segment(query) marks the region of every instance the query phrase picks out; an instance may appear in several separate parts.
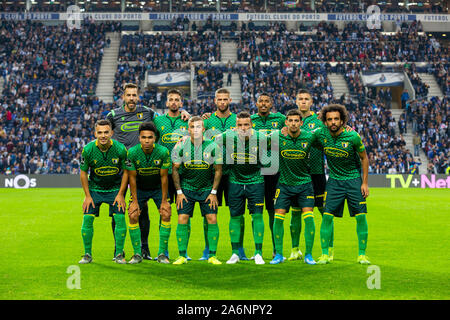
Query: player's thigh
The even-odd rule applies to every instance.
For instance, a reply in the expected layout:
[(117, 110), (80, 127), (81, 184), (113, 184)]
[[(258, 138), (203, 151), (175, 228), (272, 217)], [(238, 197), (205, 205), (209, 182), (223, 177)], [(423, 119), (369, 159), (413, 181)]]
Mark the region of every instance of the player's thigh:
[(175, 203), (176, 195), (176, 191), (175, 184), (174, 184), (172, 175), (169, 175), (168, 178), (168, 195), (167, 195), (169, 203)]
[(86, 212), (83, 214), (94, 215), (95, 217), (99, 217), (100, 208), (102, 203), (104, 202), (104, 198), (102, 196), (100, 192), (98, 192), (90, 190), (90, 194), (93, 200), (94, 204), (94, 206), (90, 205), (87, 212)]
[(107, 192), (97, 192), (96, 196), (97, 196), (99, 200), (100, 198), (102, 203), (105, 203), (109, 205), (109, 215), (111, 218), (115, 214), (125, 214), (125, 209), (121, 208), (119, 208), (117, 203), (114, 204), (115, 199), (118, 193), (118, 189), (117, 191)]
[(275, 210), (280, 209), (282, 209), (288, 212), (292, 204), (294, 206), (293, 201), (295, 194), (291, 189), (292, 189), (292, 187), (279, 183), (278, 184), (276, 190), (275, 196), (274, 207)]
[(314, 206), (319, 208), (324, 206), (324, 202), (326, 187), (326, 178), (325, 174), (311, 174), (311, 176), (314, 192), (315, 201)]
[(353, 217), (357, 214), (362, 213), (367, 213), (367, 207), (366, 200), (363, 196), (361, 192), (361, 186), (362, 182), (361, 178), (354, 179), (345, 181), (347, 185), (347, 203), (349, 211), (350, 216)]
[(257, 183), (259, 184), (255, 184), (247, 185), (245, 187), (245, 197), (247, 198), (248, 202), (248, 207), (250, 214), (255, 214), (262, 213), (264, 208), (264, 183)]
[(264, 176), (264, 184), (265, 202), (266, 210), (269, 211), (274, 211), (274, 205), (275, 195), (277, 187), (279, 176), (278, 172), (276, 175), (268, 175)]
[(178, 215), (188, 215), (189, 217), (193, 217), (194, 209), (195, 209), (196, 197), (195, 192), (189, 190), (183, 189), (183, 193), (185, 196), (187, 201), (183, 201), (183, 203), (182, 208), (177, 208), (177, 211)]
[(230, 212), (231, 217), (242, 215), (245, 213), (245, 203), (246, 199), (245, 194), (244, 185), (239, 184), (229, 183), (229, 192), (228, 205)]
[(213, 206), (211, 206), (210, 202), (205, 202), (210, 193), (210, 191), (205, 191), (201, 192), (198, 192), (198, 196), (197, 197), (200, 207), (201, 215), (204, 217), (209, 214), (216, 214), (216, 216), (218, 212), (218, 208), (216, 205), (214, 209)]
[(312, 183), (307, 183), (300, 185), (296, 186), (296, 199), (297, 207), (300, 208), (313, 208), (315, 200), (313, 187)]
[(327, 182), (326, 190), (326, 194), (324, 208), (324, 213), (328, 213), (333, 215), (336, 217), (342, 217), (343, 213), (344, 203), (345, 205), (346, 193), (345, 184), (341, 181), (330, 178)]

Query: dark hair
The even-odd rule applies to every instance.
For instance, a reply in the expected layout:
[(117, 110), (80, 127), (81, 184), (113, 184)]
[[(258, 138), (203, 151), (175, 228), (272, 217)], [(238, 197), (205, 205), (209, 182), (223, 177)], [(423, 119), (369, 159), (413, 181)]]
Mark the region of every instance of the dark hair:
[(252, 119), (251, 118), (250, 114), (246, 111), (242, 111), (237, 114), (237, 119), (241, 119), (246, 118)]
[(297, 93), (297, 95), (300, 94), (310, 94), (308, 95), (312, 96), (309, 90), (302, 88), (303, 89), (299, 89)]
[(97, 120), (95, 124), (95, 129), (98, 126), (103, 126), (108, 125), (112, 130), (112, 125), (110, 121), (106, 119), (100, 119), (98, 120)]
[(127, 91), (125, 90), (129, 88), (134, 88), (139, 90), (138, 85), (133, 83), (125, 83), (123, 86), (123, 92)]
[(152, 131), (156, 136), (158, 132), (156, 127), (154, 123), (152, 122), (144, 122), (139, 125), (139, 134), (142, 131)]
[(273, 102), (273, 99), (271, 95), (267, 92), (261, 92), (258, 97), (258, 100), (261, 96), (265, 96), (269, 97), (270, 101)]
[(287, 112), (286, 116), (286, 120), (289, 116), (299, 116), (300, 118), (300, 120), (302, 120), (302, 116), (299, 110), (297, 109), (291, 109)]
[(167, 91), (167, 96), (169, 96), (171, 94), (175, 94), (179, 95), (182, 100), (183, 96), (183, 95), (181, 91), (177, 89), (171, 89)]
[(332, 104), (325, 106), (320, 110), (319, 117), (320, 120), (325, 123), (326, 119), (327, 113), (332, 112), (339, 112), (341, 121), (343, 121), (343, 125), (346, 125), (349, 119), (349, 114), (344, 105), (336, 104)]

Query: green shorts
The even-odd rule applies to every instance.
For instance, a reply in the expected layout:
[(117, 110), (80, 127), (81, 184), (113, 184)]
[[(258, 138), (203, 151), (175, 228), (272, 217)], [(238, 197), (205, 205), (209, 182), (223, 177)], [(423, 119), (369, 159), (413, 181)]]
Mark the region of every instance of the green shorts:
[(297, 208), (301, 208), (314, 207), (314, 200), (315, 202), (313, 186), (311, 182), (303, 184), (294, 186), (290, 186), (282, 183), (278, 183), (275, 198), (274, 206), (275, 210), (280, 209), (284, 209), (288, 212), (291, 206)]
[(162, 191), (161, 189), (149, 190), (142, 190), (138, 188), (137, 191), (137, 195), (139, 207), (141, 208), (151, 199), (153, 199), (155, 204), (159, 210), (162, 200)]
[(246, 198), (248, 201), (248, 209), (251, 214), (259, 213), (263, 213), (265, 192), (264, 187), (264, 183), (252, 184), (247, 185), (241, 184), (230, 183), (229, 186), (228, 200), (228, 204), (230, 211), (230, 215), (233, 217), (243, 215), (245, 212), (245, 208)]
[(179, 215), (182, 214), (186, 214), (193, 218), (194, 207), (195, 209), (195, 203), (198, 202), (200, 206), (201, 214), (203, 217), (207, 214), (217, 214), (217, 205), (215, 209), (209, 207), (209, 201), (207, 204), (205, 201), (210, 194), (210, 191), (194, 191), (183, 189), (182, 190), (188, 202), (183, 202), (183, 209), (177, 209)]
[(363, 213), (367, 213), (366, 201), (362, 195), (361, 190), (362, 180), (361, 178), (357, 178), (349, 180), (338, 180), (329, 178), (326, 187), (326, 191), (324, 213), (329, 213), (337, 217), (343, 217), (344, 205), (345, 200), (347, 199), (347, 205), (351, 217), (353, 217), (357, 214)]
[(95, 215), (97, 218), (99, 215), (101, 203), (105, 203), (109, 205), (109, 216), (111, 217), (115, 214), (125, 214), (125, 210), (119, 210), (117, 203), (113, 205), (115, 199), (119, 191), (103, 192), (89, 190), (95, 206), (95, 209), (91, 206), (89, 207), (88, 212), (83, 214)]

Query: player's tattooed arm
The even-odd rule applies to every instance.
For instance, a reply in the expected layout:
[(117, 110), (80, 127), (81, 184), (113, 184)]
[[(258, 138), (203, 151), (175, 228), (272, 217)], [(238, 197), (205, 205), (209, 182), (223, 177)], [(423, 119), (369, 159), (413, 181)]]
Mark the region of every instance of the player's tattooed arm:
[(366, 198), (369, 196), (368, 177), (368, 171), (369, 163), (366, 151), (365, 150), (361, 152), (358, 152), (361, 161), (363, 172), (362, 183), (361, 188), (361, 192), (364, 198)]
[(177, 192), (176, 199), (176, 203), (177, 209), (182, 209), (183, 207), (183, 203), (184, 201), (188, 202), (185, 196), (182, 192), (180, 180), (179, 169), (181, 165), (181, 163), (173, 163), (172, 170), (172, 176), (174, 184), (174, 186)]
[(95, 209), (95, 205), (93, 200), (90, 194), (88, 184), (88, 174), (85, 170), (81, 170), (80, 177), (80, 179), (83, 190), (85, 194), (85, 198), (82, 206), (83, 210), (83, 213), (87, 213), (89, 210), (89, 206), (91, 206)]

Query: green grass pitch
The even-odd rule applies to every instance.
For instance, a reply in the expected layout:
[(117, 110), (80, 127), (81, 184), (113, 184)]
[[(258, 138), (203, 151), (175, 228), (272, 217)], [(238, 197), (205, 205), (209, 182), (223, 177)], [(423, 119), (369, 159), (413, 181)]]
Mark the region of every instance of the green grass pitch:
[[(80, 289), (67, 288), (68, 268), (72, 265), (77, 266), (83, 252), (81, 232), (83, 193), (81, 189), (36, 189), (22, 190), (0, 189), (1, 210), (0, 223), (3, 227), (2, 246), (2, 261), (0, 265), (0, 299), (219, 299), (388, 299), (450, 299), (449, 228), (450, 224), (449, 193), (447, 189), (372, 189), (368, 202), (369, 239), (367, 253), (373, 265), (379, 266), (381, 289), (368, 289), (367, 282), (372, 273), (368, 267), (356, 264), (357, 252), (356, 223), (345, 213), (344, 218), (335, 220), (335, 259), (332, 264), (311, 266), (299, 261), (270, 265), (272, 247), (267, 216), (265, 212), (265, 237), (263, 254), (266, 264), (259, 267), (250, 261), (232, 265), (224, 264), (231, 254), (228, 229), (229, 217), (228, 208), (220, 207), (218, 218), (220, 229), (218, 256), (224, 265), (216, 266), (196, 260), (201, 256), (204, 243), (201, 217), (198, 207), (192, 220), (192, 232), (188, 253), (194, 260), (181, 266), (159, 264), (153, 261), (145, 261), (138, 265), (119, 265), (111, 261), (113, 253), (113, 238), (106, 204), (102, 206), (100, 216), (94, 222), (93, 264), (80, 266)], [(152, 255), (157, 254), (158, 238), (158, 218), (155, 205), (151, 202), (150, 250)], [(173, 210), (169, 251), (172, 262), (178, 255), (175, 233), (177, 213)], [(245, 251), (250, 258), (254, 251), (250, 216), (246, 214)], [(313, 255), (316, 259), (320, 254), (320, 214), (315, 210), (316, 235)], [(285, 223), (284, 256), (290, 255), (289, 213)], [(128, 233), (125, 248), (128, 260), (133, 253)], [(304, 239), (302, 231), (301, 248), (304, 252)]]

